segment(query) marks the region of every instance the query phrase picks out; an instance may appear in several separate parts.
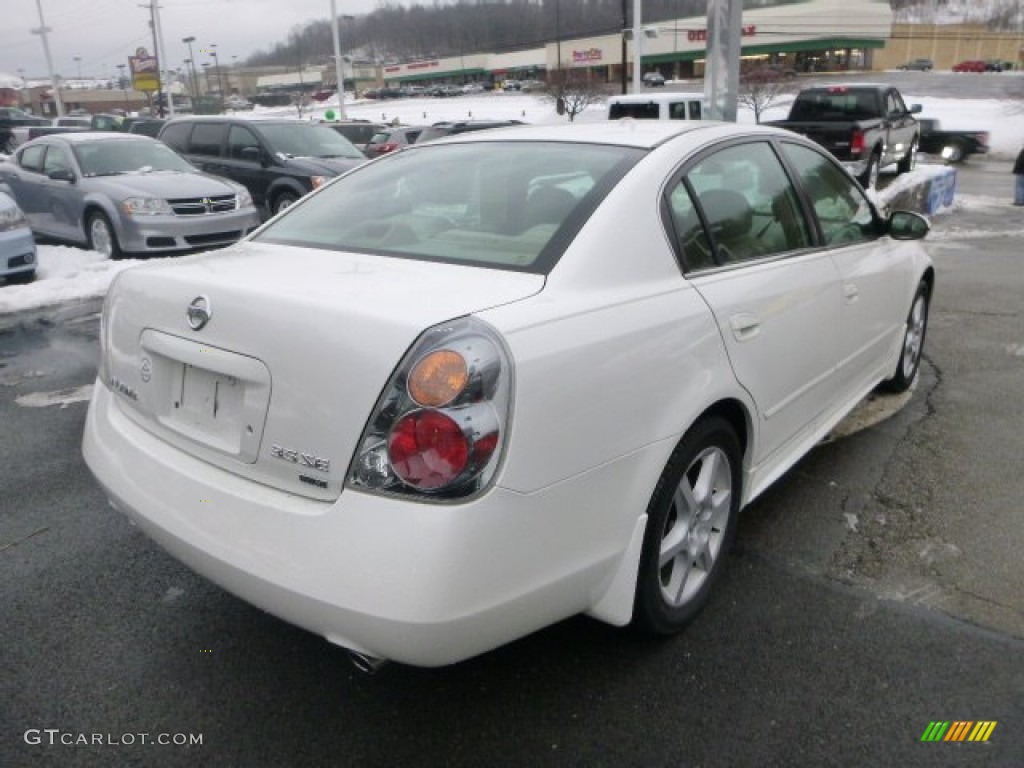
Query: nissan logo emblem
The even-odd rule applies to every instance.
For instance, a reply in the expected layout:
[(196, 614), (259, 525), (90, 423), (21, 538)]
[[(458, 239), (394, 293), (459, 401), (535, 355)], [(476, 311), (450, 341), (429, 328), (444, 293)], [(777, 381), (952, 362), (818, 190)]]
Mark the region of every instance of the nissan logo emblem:
[(211, 303), (208, 297), (204, 295), (200, 295), (194, 299), (189, 305), (186, 312), (188, 323), (192, 330), (198, 331), (205, 327), (211, 319), (212, 313)]

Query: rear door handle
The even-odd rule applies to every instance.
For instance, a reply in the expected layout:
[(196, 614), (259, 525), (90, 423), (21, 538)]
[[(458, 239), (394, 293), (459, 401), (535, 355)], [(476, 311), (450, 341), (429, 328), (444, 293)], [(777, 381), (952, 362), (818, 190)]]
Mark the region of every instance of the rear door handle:
[(759, 334), (760, 330), (760, 320), (758, 316), (750, 313), (741, 313), (730, 317), (729, 321), (731, 329), (736, 340), (741, 342), (749, 340)]
[(844, 298), (847, 304), (851, 304), (857, 301), (859, 297), (859, 290), (856, 284), (851, 283), (849, 284), (845, 284), (843, 290)]

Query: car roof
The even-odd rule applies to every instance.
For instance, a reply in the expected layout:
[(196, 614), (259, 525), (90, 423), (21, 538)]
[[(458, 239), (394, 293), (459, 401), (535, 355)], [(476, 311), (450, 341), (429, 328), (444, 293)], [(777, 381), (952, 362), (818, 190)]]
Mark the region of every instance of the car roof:
[(169, 120), (167, 124), (189, 122), (197, 123), (204, 122), (215, 122), (264, 123), (280, 123), (294, 125), (320, 125), (324, 123), (295, 118), (254, 115), (185, 115)]
[(548, 125), (527, 125), (498, 128), (486, 131), (460, 133), (438, 139), (415, 147), (456, 143), (514, 141), (583, 143), (616, 146), (630, 146), (645, 149), (652, 149), (675, 137), (701, 132), (701, 138), (723, 138), (735, 135), (765, 134), (794, 138), (793, 132), (766, 126), (748, 125), (711, 121), (657, 120), (625, 118), (620, 120)]
[(635, 94), (616, 95), (609, 98), (609, 103), (630, 104), (643, 104), (682, 101), (695, 100), (703, 100), (706, 95), (702, 92), (683, 92), (669, 91), (667, 92)]
[(158, 141), (142, 134), (135, 134), (120, 132), (84, 131), (83, 132), (61, 133), (47, 135), (39, 137), (25, 144), (57, 140), (70, 144), (83, 144), (101, 141)]

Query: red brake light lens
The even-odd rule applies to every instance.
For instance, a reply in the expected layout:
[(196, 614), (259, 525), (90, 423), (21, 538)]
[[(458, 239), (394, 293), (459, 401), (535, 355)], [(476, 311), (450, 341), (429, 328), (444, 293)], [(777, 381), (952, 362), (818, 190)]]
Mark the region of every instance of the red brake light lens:
[(851, 139), (850, 150), (854, 153), (858, 153), (862, 152), (866, 149), (865, 134), (861, 131), (855, 131)]
[(447, 485), (460, 476), (467, 465), (470, 447), (467, 439), (459, 426), (452, 418), (438, 411), (429, 410), (408, 414), (397, 422), (388, 439), (388, 455), (395, 472), (405, 483), (419, 489), (432, 490)]

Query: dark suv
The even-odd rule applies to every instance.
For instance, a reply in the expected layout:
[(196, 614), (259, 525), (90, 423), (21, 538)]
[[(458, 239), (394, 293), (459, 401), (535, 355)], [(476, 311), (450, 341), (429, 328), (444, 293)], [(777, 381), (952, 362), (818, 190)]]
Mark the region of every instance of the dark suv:
[(424, 129), (415, 142), (422, 143), (447, 136), (465, 132), (520, 125), (525, 124), (518, 120), (467, 120), (454, 122), (442, 122), (436, 123)]
[(204, 171), (230, 179), (245, 186), (256, 204), (274, 215), (331, 178), (365, 161), (365, 156), (347, 139), (324, 125), (290, 119), (259, 119), (225, 116), (190, 116), (169, 121), (160, 131), (159, 138)]

